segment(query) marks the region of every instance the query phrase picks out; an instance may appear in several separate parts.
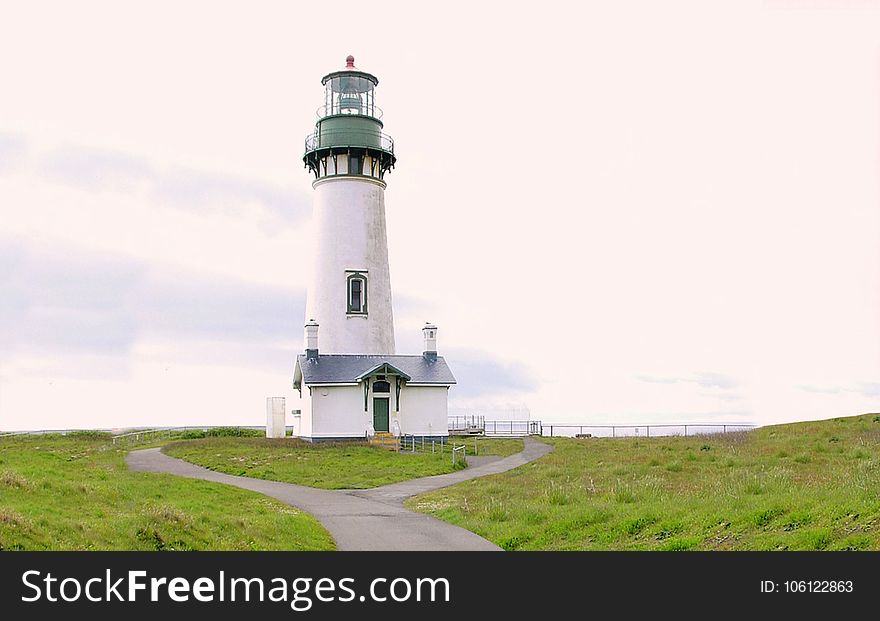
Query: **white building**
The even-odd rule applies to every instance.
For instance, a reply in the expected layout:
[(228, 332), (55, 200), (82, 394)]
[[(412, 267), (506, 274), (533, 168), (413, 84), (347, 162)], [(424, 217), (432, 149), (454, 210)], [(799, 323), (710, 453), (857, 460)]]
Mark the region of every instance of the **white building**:
[(307, 352), (298, 356), (294, 373), (294, 388), (300, 391), (302, 402), (301, 414), (294, 418), (294, 435), (313, 440), (361, 438), (384, 432), (397, 436), (404, 434), (434, 438), (448, 435), (448, 390), (455, 380), (445, 360), (436, 353), (436, 327), (429, 324), (423, 329), (426, 345), (422, 355), (365, 354), (320, 354), (317, 345), (317, 323), (309, 322), (306, 327), (307, 337)]
[[(301, 414), (294, 419), (294, 435), (313, 440), (360, 438), (376, 433), (405, 434), (434, 437), (447, 436), (447, 389), (456, 382), (445, 360), (436, 353), (437, 327), (428, 323), (423, 330), (425, 345), (422, 355), (396, 355), (384, 201), (385, 175), (396, 163), (393, 141), (383, 131), (382, 112), (375, 104), (374, 91), (379, 79), (354, 67), (354, 58), (349, 56), (344, 69), (326, 75), (321, 81), (325, 88), (324, 104), (320, 107), (315, 131), (306, 138), (304, 163), (314, 176), (313, 237), (315, 244), (306, 304), (306, 353), (297, 357), (293, 384), (302, 398)], [(320, 324), (320, 352), (317, 345)]]

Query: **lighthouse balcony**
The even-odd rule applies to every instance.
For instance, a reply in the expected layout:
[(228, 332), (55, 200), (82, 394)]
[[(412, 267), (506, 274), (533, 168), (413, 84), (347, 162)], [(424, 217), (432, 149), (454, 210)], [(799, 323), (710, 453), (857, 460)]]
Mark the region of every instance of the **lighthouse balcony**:
[(357, 128), (347, 127), (336, 129), (322, 128), (307, 136), (305, 140), (305, 152), (309, 152), (336, 147), (360, 147), (379, 150), (394, 154), (394, 143), (391, 137), (381, 131), (364, 128)]

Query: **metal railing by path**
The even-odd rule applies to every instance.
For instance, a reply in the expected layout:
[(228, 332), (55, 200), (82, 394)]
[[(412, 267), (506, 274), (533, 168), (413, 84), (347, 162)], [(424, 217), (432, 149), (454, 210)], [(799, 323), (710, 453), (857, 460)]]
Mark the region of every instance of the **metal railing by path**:
[(448, 442), (446, 437), (441, 436), (439, 437), (418, 436), (410, 434), (402, 434), (400, 437), (400, 450), (403, 452), (409, 452), (413, 453), (420, 452), (443, 453), (447, 451)]
[(485, 417), (481, 415), (458, 415), (458, 416), (448, 416), (448, 430), (450, 434), (483, 434), (485, 426)]
[(458, 415), (448, 417), (448, 430), (451, 435), (484, 435), (488, 437), (518, 437), (530, 435), (541, 435), (542, 421), (528, 420), (486, 420), (484, 415)]
[(553, 423), (543, 425), (542, 435), (548, 437), (649, 437), (672, 436), (689, 436), (748, 431), (755, 428), (755, 424), (745, 423), (690, 423), (633, 425), (629, 424), (613, 425), (578, 425), (566, 423), (562, 424)]
[(514, 421), (492, 420), (490, 421), (485, 421), (484, 431), (484, 435), (488, 437), (519, 437), (531, 435), (542, 435), (542, 425), (541, 421)]

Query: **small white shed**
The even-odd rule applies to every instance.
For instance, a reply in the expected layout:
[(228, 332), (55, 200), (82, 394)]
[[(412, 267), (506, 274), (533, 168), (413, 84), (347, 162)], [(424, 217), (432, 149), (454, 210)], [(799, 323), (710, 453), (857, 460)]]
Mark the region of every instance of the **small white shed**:
[(300, 391), (302, 406), (300, 416), (294, 419), (294, 435), (309, 440), (324, 440), (364, 438), (379, 432), (388, 432), (395, 436), (406, 434), (433, 439), (448, 436), (448, 390), (456, 381), (445, 360), (436, 353), (436, 326), (425, 327), (426, 350), (422, 355), (342, 354), (319, 354), (315, 337), (306, 352), (297, 357), (293, 382), (294, 388)]

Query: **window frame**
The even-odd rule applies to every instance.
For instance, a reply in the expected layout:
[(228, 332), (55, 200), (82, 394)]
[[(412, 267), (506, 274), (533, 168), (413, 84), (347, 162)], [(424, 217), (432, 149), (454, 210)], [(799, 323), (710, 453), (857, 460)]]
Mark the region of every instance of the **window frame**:
[[(357, 271), (351, 270), (346, 272), (346, 311), (347, 315), (367, 316), (368, 312), (368, 296), (367, 292), (368, 284), (368, 277), (366, 271)], [(361, 280), (360, 305), (360, 310), (354, 310), (352, 294), (352, 280)]]

